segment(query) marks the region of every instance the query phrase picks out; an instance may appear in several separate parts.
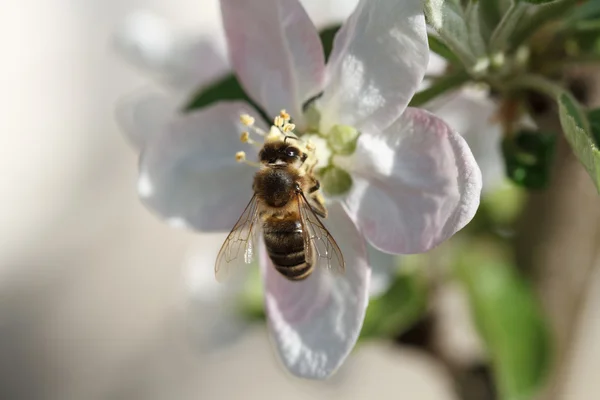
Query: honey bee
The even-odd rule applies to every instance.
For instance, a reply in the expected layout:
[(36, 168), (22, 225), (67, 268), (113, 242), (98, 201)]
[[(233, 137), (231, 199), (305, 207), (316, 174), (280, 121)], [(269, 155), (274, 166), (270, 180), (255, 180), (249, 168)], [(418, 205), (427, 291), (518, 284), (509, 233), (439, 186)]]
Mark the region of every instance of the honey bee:
[(222, 245), (215, 264), (215, 275), (218, 281), (223, 281), (238, 267), (251, 262), (254, 255), (255, 239), (261, 230), (267, 252), (277, 271), (289, 280), (300, 281), (309, 277), (315, 267), (326, 269), (335, 273), (344, 273), (345, 263), (340, 249), (331, 235), (319, 218), (327, 218), (327, 212), (320, 190), (320, 184), (313, 172), (317, 161), (312, 147), (303, 144), (300, 138), (286, 134), (289, 130), (289, 117), (283, 120), (275, 120), (275, 124), (283, 128), (281, 134), (267, 139), (259, 152), (259, 169), (254, 177), (253, 186), (254, 195)]

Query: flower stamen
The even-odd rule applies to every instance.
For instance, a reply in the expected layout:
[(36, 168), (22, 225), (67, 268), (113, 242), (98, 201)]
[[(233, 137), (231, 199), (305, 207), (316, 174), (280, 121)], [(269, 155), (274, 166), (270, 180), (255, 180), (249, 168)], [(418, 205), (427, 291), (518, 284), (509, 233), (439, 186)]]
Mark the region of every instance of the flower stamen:
[(244, 151), (240, 151), (236, 153), (235, 158), (238, 163), (243, 163), (250, 166), (258, 168), (260, 167), (260, 164), (255, 162), (248, 161), (246, 158), (246, 154)]

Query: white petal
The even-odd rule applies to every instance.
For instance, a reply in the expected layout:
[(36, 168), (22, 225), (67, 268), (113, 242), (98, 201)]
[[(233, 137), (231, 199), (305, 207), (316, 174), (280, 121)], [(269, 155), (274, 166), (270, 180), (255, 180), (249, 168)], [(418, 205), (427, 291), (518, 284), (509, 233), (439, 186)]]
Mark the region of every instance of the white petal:
[(421, 0), (362, 0), (353, 14), (338, 33), (335, 39), (333, 51), (327, 69), (327, 82), (323, 97), (320, 101), (322, 132), (326, 132), (335, 124), (344, 124), (353, 126), (362, 131), (383, 129), (400, 116), (420, 84), (427, 66), (429, 52)]
[(240, 164), (235, 161), (236, 151), (245, 151), (249, 160), (256, 160), (256, 148), (238, 141), (240, 133), (247, 128), (240, 123), (239, 118), (241, 113), (253, 114), (250, 107), (240, 102), (228, 102), (215, 105), (191, 114), (181, 115), (153, 140), (143, 151), (140, 162), (140, 174), (138, 184), (140, 195), (145, 204), (166, 219), (178, 218), (191, 228), (203, 231), (223, 231), (231, 229), (251, 198), (254, 169), (244, 164)]
[(316, 30), (305, 11), (297, 0), (266, 0), (258, 2), (252, 2), (245, 0), (221, 0), (221, 6), (231, 61), (236, 72), (248, 94), (263, 107), (270, 116), (277, 115), (281, 109), (288, 109), (298, 126), (302, 129), (302, 104), (321, 90), (324, 73), (324, 57), (321, 43)]
[(298, 282), (289, 281), (277, 272), (266, 255), (263, 244), (261, 252), (261, 261), (265, 282), (265, 300), (270, 331), (282, 361), (288, 370), (296, 376), (313, 379), (323, 379), (329, 377), (343, 362), (355, 344), (361, 329), (368, 300), (370, 269), (367, 262), (365, 244), (357, 229), (339, 204), (334, 204), (330, 209), (328, 218), (324, 221), (339, 245), (346, 261), (346, 273), (338, 276), (319, 269), (314, 271), (306, 280)]
[(499, 187), (505, 180), (504, 161), (501, 150), (501, 126), (493, 120), (497, 112), (497, 105), (485, 95), (464, 89), (451, 97), (440, 99), (427, 108), (444, 120), (465, 138), (481, 170), (483, 178), (483, 192), (488, 193)]
[(356, 153), (351, 158), (337, 160), (346, 168), (352, 171), (353, 187), (346, 201), (350, 213), (358, 223), (369, 242), (382, 251), (399, 254), (417, 253), (429, 250), (454, 234), (470, 221), (478, 208), (481, 189), (481, 173), (466, 142), (443, 121), (426, 111), (409, 107), (404, 114), (385, 131), (376, 135), (362, 134), (359, 139)]
[(140, 150), (160, 132), (164, 131), (177, 110), (177, 103), (175, 99), (157, 91), (145, 89), (119, 99), (116, 109), (116, 113), (115, 117), (117, 122), (129, 141), (139, 150)]
[(113, 41), (116, 49), (125, 58), (132, 63), (139, 67), (147, 69), (153, 72), (162, 71), (168, 61), (169, 56), (175, 43), (175, 35), (172, 29), (169, 25), (166, 20), (157, 15), (146, 10), (138, 10), (129, 15), (117, 29), (114, 34)]
[(379, 251), (371, 245), (367, 243), (367, 251), (369, 264), (372, 270), (369, 294), (371, 298), (377, 297), (385, 293), (394, 280), (400, 265), (399, 256), (386, 253)]
[(206, 36), (192, 36), (176, 32), (166, 20), (157, 15), (147, 11), (136, 11), (129, 16), (115, 32), (113, 41), (117, 51), (128, 61), (154, 75), (186, 97), (203, 86), (227, 72), (228, 67), (224, 54), (225, 49), (217, 45), (218, 37)]

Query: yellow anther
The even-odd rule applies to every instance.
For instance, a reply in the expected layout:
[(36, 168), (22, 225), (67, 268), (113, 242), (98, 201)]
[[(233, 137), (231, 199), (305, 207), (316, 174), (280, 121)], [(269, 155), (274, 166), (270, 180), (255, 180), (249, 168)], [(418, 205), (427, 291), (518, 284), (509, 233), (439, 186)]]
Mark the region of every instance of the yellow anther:
[(277, 115), (274, 119), (273, 123), (276, 127), (280, 128), (284, 125), (284, 121), (282, 117), (278, 116)]
[(289, 114), (287, 113), (285, 109), (282, 109), (280, 112), (280, 116), (285, 122), (289, 122), (291, 118)]
[(306, 149), (310, 151), (314, 151), (316, 148), (315, 144), (313, 142), (309, 141), (307, 141), (306, 144)]
[(246, 155), (244, 151), (240, 151), (236, 153), (235, 157), (237, 162), (244, 162), (246, 159)]
[(251, 116), (247, 114), (243, 114), (240, 116), (240, 120), (242, 124), (249, 127), (254, 125), (255, 121), (255, 119)]
[(295, 128), (295, 124), (287, 123), (285, 123), (282, 128), (282, 131), (285, 133), (293, 131)]
[(240, 141), (244, 143), (246, 143), (250, 141), (249, 132), (245, 131), (243, 131), (240, 136)]

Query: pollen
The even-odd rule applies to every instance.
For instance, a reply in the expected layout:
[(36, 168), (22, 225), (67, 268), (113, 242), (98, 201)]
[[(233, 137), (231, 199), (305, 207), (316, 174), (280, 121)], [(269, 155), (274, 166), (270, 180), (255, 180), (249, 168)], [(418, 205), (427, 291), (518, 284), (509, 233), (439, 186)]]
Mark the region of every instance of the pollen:
[(284, 123), (284, 121), (282, 117), (278, 116), (277, 115), (274, 119), (273, 123), (276, 127), (281, 128), (283, 127)]
[(316, 149), (316, 145), (311, 141), (310, 140), (306, 142), (306, 149), (309, 151), (314, 151)]
[(236, 153), (235, 157), (237, 162), (244, 162), (246, 159), (246, 155), (244, 151), (240, 151)]
[(240, 116), (240, 120), (242, 124), (249, 127), (254, 125), (255, 121), (255, 119), (251, 116), (247, 114), (243, 114)]
[(292, 132), (295, 128), (295, 124), (289, 123), (285, 123), (282, 128), (282, 131), (285, 133)]
[(240, 136), (240, 141), (243, 143), (248, 143), (250, 141), (249, 132), (245, 131), (243, 131)]
[(280, 112), (280, 116), (284, 121), (285, 122), (289, 122), (291, 118), (290, 116), (285, 109), (282, 109)]

